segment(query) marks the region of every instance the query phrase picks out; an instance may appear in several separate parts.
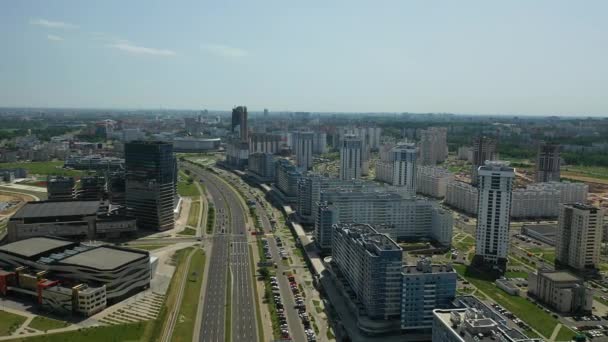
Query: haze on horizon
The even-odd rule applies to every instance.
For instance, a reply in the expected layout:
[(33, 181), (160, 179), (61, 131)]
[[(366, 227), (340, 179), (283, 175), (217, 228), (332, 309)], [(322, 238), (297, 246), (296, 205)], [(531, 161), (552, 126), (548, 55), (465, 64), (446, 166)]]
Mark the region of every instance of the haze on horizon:
[(294, 3), (272, 0), (262, 2), (232, 1), (211, 4), (192, 0), (171, 3), (156, 1), (106, 1), (94, 3), (62, 0), (42, 3), (30, 0), (0, 3), (0, 41), (2, 45), (0, 64), (0, 107), (37, 107), (227, 109), (236, 104), (244, 104), (253, 109), (334, 112), (441, 112), (479, 114), (575, 115), (592, 116), (608, 115), (608, 43), (607, 1), (578, 2), (545, 0), (533, 2), (518, 0), (501, 3), (481, 1), (385, 1), (380, 4), (364, 0)]

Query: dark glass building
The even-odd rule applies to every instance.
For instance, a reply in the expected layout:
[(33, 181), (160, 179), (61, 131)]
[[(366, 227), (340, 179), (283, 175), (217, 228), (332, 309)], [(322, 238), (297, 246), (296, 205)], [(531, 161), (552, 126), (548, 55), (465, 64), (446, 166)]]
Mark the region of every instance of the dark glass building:
[(173, 151), (173, 147), (171, 143), (155, 141), (136, 141), (125, 144), (126, 192), (126, 199), (127, 215), (137, 218), (137, 224), (139, 228), (164, 231), (174, 228), (174, 201), (176, 193), (176, 162)]

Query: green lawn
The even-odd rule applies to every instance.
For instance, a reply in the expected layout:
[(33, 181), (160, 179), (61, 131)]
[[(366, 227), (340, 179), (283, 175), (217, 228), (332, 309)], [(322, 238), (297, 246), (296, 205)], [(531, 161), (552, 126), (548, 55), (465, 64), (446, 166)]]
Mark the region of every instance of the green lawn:
[(53, 334), (49, 333), (42, 335), (26, 338), (18, 338), (9, 340), (6, 342), (79, 342), (83, 341), (92, 342), (122, 342), (151, 341), (143, 336), (146, 329), (150, 324), (146, 322), (140, 322), (140, 323), (120, 325), (104, 326), (89, 328), (84, 328), (74, 331)]
[[(558, 322), (555, 318), (545, 312), (534, 304), (522, 297), (516, 296), (512, 296), (500, 289), (496, 287), (492, 279), (489, 279), (487, 274), (483, 274), (471, 268), (464, 265), (455, 264), (454, 268), (460, 275), (466, 278), (469, 282), (489, 296), (493, 300), (507, 309), (545, 336), (549, 338)], [(562, 327), (563, 334), (573, 334), (573, 332), (566, 327)]]
[(186, 227), (186, 228), (177, 234), (181, 235), (185, 235), (192, 236), (196, 235), (197, 230), (192, 228)]
[(179, 173), (179, 177), (177, 186), (177, 190), (179, 195), (184, 197), (193, 196), (201, 196), (199, 191), (191, 177), (185, 174), (184, 172), (180, 171)]
[(64, 161), (50, 161), (48, 162), (26, 162), (4, 163), (0, 163), (0, 169), (5, 168), (23, 168), (27, 170), (29, 174), (48, 175), (57, 175), (72, 176), (76, 176), (84, 174), (84, 171), (63, 169)]
[[(257, 321), (258, 335), (259, 341), (264, 341), (264, 335), (262, 319), (260, 303), (259, 303), (257, 281), (253, 280), (254, 295), (256, 310)], [(250, 271), (254, 280), (256, 276), (253, 255), (253, 247), (250, 245), (248, 246), (249, 250), (250, 266)]]
[(150, 245), (133, 245), (129, 246), (129, 245), (126, 247), (137, 249), (145, 250), (150, 251), (162, 248), (168, 246), (168, 244), (152, 244)]
[(26, 317), (14, 314), (4, 311), (0, 311), (0, 336), (5, 336), (9, 335), (22, 325), (26, 321)]
[(31, 322), (28, 327), (38, 330), (45, 331), (62, 328), (66, 327), (70, 325), (68, 322), (52, 319), (40, 316), (36, 316)]
[(198, 227), (199, 215), (200, 207), (201, 203), (198, 201), (192, 201), (188, 217), (187, 225), (194, 227)]
[(203, 280), (203, 273), (205, 262), (205, 254), (203, 250), (199, 249), (193, 255), (188, 273), (188, 278), (182, 300), (181, 306), (175, 327), (173, 333), (172, 341), (192, 341), (192, 337), (194, 330), (194, 326), (198, 309), (200, 292)]
[(568, 165), (568, 166), (561, 168), (565, 171), (572, 172), (584, 176), (593, 178), (608, 179), (608, 167), (594, 166), (572, 166)]

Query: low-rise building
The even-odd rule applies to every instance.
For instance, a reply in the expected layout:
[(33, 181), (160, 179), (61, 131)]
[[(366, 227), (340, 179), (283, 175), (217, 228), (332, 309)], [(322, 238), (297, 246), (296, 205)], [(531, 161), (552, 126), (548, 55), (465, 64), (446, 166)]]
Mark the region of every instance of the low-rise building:
[(575, 314), (580, 313), (584, 314), (591, 313), (593, 304), (593, 290), (585, 287), (584, 280), (564, 271), (549, 271), (539, 270), (535, 273), (530, 273), (528, 280), (528, 294), (548, 306), (561, 313)]
[(66, 158), (64, 163), (64, 167), (76, 169), (81, 170), (110, 170), (112, 171), (124, 169), (124, 165), (125, 161), (123, 158), (104, 156), (93, 154), (95, 155), (73, 155)]
[(40, 201), (38, 202), (28, 202), (15, 213), (8, 222), (7, 233), (8, 241), (16, 241), (32, 237), (49, 236), (70, 237), (84, 239), (93, 239), (97, 237), (116, 237), (126, 233), (132, 233), (137, 230), (135, 218), (109, 214), (106, 205), (99, 201)]
[(111, 246), (81, 244), (57, 238), (43, 237), (35, 237), (0, 246), (0, 294), (5, 295), (11, 292), (34, 296), (42, 307), (63, 313), (74, 312), (82, 315), (89, 316), (104, 309), (107, 303), (115, 303), (149, 287), (152, 266), (148, 252)]

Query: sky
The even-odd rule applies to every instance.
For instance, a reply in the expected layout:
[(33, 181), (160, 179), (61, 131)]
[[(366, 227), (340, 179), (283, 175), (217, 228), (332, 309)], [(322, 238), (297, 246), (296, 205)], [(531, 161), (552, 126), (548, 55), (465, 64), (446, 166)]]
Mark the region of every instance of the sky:
[(502, 1), (310, 0), (188, 1), (114, 0), (92, 1), (37, 1), (0, 1), (0, 106), (114, 108), (145, 109), (161, 108), (227, 110), (236, 105), (247, 105), (250, 110), (346, 112), (442, 112), (480, 114), (559, 115), (608, 115), (608, 1), (516, 0)]

